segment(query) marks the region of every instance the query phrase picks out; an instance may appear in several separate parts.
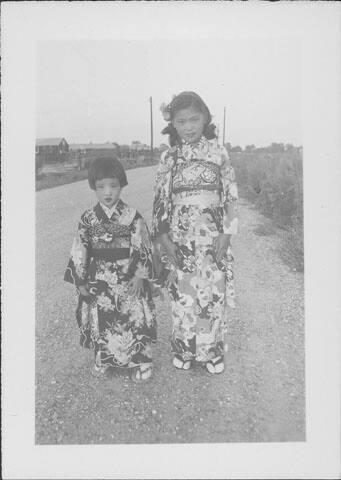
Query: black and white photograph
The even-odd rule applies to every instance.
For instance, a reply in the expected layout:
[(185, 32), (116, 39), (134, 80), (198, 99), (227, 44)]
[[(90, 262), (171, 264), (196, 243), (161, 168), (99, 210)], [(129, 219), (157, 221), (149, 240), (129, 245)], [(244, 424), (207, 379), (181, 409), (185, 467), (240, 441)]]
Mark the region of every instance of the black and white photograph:
[[(299, 441), (305, 440), (304, 345), (303, 155), (300, 122), (301, 106), (300, 49), (296, 42), (238, 41), (127, 41), (60, 41), (39, 43), (37, 55), (36, 224), (36, 442), (45, 444), (70, 443), (99, 443)], [(56, 245), (51, 256), (51, 237)], [(225, 54), (231, 61), (222, 63)]]
[[(5, 83), (2, 113), (8, 121), (3, 137), (5, 181), (4, 231), (18, 246), (5, 239), (5, 322), (11, 324), (3, 342), (5, 379), (15, 400), (10, 405), (8, 393), (2, 395), (7, 409), (4, 437), (8, 442), (8, 478), (283, 478), (332, 478), (340, 473), (340, 393), (336, 378), (339, 364), (337, 314), (341, 310), (335, 280), (340, 279), (339, 218), (331, 213), (341, 199), (335, 184), (341, 168), (332, 163), (340, 143), (340, 91), (336, 92), (340, 71), (335, 58), (341, 34), (331, 14), (340, 17), (340, 7), (331, 1), (331, 9), (284, 3), (256, 5), (228, 2), (38, 2), (30, 8), (28, 2), (8, 2), (2, 27)], [(19, 433), (21, 409), (15, 403), (26, 394), (28, 421), (32, 468), (13, 464), (13, 440)], [(29, 120), (17, 161), (12, 158), (25, 126), (24, 118)], [(28, 57), (17, 27), (26, 23)], [(313, 22), (321, 24), (326, 46), (319, 44)], [(12, 105), (24, 112), (16, 130)], [(315, 117), (326, 129), (319, 137)], [(15, 74), (14, 85), (5, 77), (11, 69)], [(28, 105), (19, 108), (26, 87)], [(298, 18), (287, 26), (296, 5)], [(331, 445), (318, 448), (326, 434)]]

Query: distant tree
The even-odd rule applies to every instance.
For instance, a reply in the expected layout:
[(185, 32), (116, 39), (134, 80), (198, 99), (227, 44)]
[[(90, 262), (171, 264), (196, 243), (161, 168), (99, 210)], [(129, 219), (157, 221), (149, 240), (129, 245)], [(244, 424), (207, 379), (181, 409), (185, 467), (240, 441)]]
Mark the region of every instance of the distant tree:
[(255, 145), (253, 144), (249, 145), (248, 144), (245, 148), (246, 153), (247, 152), (251, 152), (255, 150)]
[(283, 143), (275, 143), (275, 142), (271, 144), (270, 147), (271, 152), (276, 153), (280, 153), (284, 152), (285, 148)]
[(241, 152), (243, 151), (241, 147), (239, 146), (235, 146), (231, 148), (231, 152), (233, 152), (238, 153), (236, 152)]
[(285, 151), (292, 152), (294, 150), (294, 146), (291, 144), (289, 143), (285, 145)]

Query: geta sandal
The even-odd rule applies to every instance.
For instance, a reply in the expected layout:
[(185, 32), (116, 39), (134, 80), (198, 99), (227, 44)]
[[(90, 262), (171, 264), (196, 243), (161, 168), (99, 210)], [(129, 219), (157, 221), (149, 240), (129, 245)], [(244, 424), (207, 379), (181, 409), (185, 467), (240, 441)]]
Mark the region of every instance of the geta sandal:
[(174, 356), (173, 361), (173, 366), (180, 370), (189, 370), (192, 366), (192, 360), (190, 360), (184, 361), (181, 357), (177, 356)]
[(143, 364), (139, 365), (132, 376), (132, 378), (133, 382), (138, 383), (144, 382), (150, 379), (152, 375), (152, 364), (150, 363), (148, 364)]
[(205, 365), (207, 371), (211, 374), (219, 374), (223, 372), (225, 367), (224, 366), (224, 359), (221, 355), (221, 357), (217, 357), (206, 362)]

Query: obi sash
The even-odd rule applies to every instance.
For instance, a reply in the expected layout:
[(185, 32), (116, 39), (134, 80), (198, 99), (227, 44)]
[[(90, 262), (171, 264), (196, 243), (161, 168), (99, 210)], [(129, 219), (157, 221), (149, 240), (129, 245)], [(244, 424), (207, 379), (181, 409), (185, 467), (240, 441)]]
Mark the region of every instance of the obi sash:
[(184, 191), (174, 194), (173, 199), (173, 205), (187, 205), (185, 206), (195, 205), (203, 207), (216, 206), (220, 205), (221, 199), (220, 192), (217, 190), (193, 190), (189, 191)]

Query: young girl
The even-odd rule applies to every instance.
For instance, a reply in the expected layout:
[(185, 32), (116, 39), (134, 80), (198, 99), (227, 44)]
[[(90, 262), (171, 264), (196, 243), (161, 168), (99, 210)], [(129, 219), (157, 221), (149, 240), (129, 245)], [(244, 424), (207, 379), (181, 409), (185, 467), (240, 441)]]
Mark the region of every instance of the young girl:
[(95, 362), (92, 372), (95, 376), (103, 376), (109, 366), (134, 368), (133, 379), (137, 381), (150, 379), (152, 371), (152, 360), (151, 343), (156, 340), (156, 329), (155, 310), (148, 281), (152, 276), (151, 242), (145, 221), (138, 212), (120, 199), (121, 190), (128, 184), (125, 172), (120, 162), (114, 158), (99, 158), (90, 165), (88, 178), (90, 187), (94, 190), (99, 202), (81, 216), (64, 279), (68, 282), (75, 284), (79, 293), (79, 300), (76, 314), (81, 334), (81, 345), (88, 348), (94, 348)]
[(226, 303), (233, 307), (234, 294), (232, 265), (233, 261), (230, 245), (230, 236), (237, 233), (236, 203), (237, 193), (234, 172), (225, 148), (218, 144), (209, 109), (200, 97), (193, 92), (183, 92), (173, 98), (169, 105), (163, 105), (162, 109), (165, 120), (170, 122), (162, 133), (169, 135), (170, 148), (162, 155), (156, 179), (153, 213), (152, 234), (155, 246), (163, 265), (163, 277), (168, 274), (167, 284), (171, 300), (173, 322), (172, 349), (174, 354), (173, 363), (176, 368), (186, 370), (192, 367), (194, 361), (203, 364), (210, 373), (221, 373), (224, 369), (224, 336), (226, 329)]

